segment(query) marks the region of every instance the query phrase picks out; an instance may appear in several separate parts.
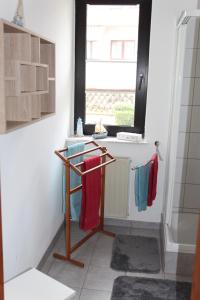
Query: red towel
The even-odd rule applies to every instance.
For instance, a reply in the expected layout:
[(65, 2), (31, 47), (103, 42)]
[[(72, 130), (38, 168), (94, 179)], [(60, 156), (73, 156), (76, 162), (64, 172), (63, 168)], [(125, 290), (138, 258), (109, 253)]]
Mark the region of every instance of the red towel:
[[(83, 176), (82, 177), (82, 203), (80, 219), (80, 228), (83, 230), (89, 230), (95, 228), (99, 225), (100, 221), (100, 217), (99, 210), (100, 212), (101, 191), (101, 168), (98, 169), (90, 173)], [(98, 156), (94, 156), (84, 160), (84, 163), (82, 171), (84, 172), (85, 171), (95, 167), (101, 164), (101, 158)]]
[(148, 206), (152, 206), (154, 199), (155, 201), (157, 188), (157, 183), (158, 165), (158, 155), (156, 154), (154, 154), (151, 159), (150, 161), (151, 161), (150, 171), (149, 178), (148, 198)]

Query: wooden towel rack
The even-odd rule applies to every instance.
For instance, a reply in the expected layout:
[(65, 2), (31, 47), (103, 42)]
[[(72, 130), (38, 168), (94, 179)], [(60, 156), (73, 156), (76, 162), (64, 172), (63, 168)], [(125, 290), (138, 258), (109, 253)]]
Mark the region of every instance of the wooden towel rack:
[[(66, 169), (66, 213), (65, 217), (66, 221), (66, 256), (54, 252), (53, 256), (58, 259), (69, 262), (75, 265), (84, 268), (84, 263), (71, 258), (71, 254), (82, 245), (91, 237), (99, 232), (112, 237), (116, 237), (114, 233), (104, 230), (104, 205), (105, 183), (105, 166), (117, 160), (107, 151), (107, 148), (101, 146), (94, 141), (90, 141), (85, 143), (85, 145), (90, 145), (95, 146), (90, 149), (80, 152), (71, 156), (65, 157), (64, 154), (69, 148), (64, 149), (55, 151), (55, 154), (60, 158), (61, 158), (65, 165)], [(101, 195), (100, 218), (100, 223), (98, 227), (90, 231), (86, 236), (71, 247), (71, 226), (70, 205), (70, 195), (82, 189), (82, 184), (70, 190), (70, 169), (74, 170), (75, 173), (80, 176), (83, 176), (96, 170), (100, 168), (102, 169), (101, 175), (102, 177)], [(81, 162), (77, 164), (72, 164), (71, 160), (79, 156), (93, 152), (98, 150), (101, 151), (101, 164), (95, 167), (83, 172), (81, 171), (81, 167), (85, 162)]]

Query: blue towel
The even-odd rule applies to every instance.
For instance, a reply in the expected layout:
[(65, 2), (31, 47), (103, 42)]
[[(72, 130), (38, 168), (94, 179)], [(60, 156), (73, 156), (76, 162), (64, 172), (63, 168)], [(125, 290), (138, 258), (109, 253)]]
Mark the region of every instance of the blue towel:
[[(70, 211), (72, 220), (79, 220), (80, 213), (81, 209), (82, 195), (82, 191), (80, 190), (70, 196)], [(73, 144), (69, 146), (68, 145), (68, 149), (65, 153), (65, 156), (70, 156), (76, 154), (76, 153), (84, 151), (85, 147), (85, 143), (76, 143), (78, 144)], [(72, 189), (76, 187), (81, 184), (81, 176), (77, 175), (71, 168), (70, 173), (70, 189)], [(63, 170), (63, 211), (65, 214), (66, 210), (66, 170), (64, 165)], [(78, 156), (78, 157), (71, 160), (69, 161), (73, 164), (77, 164), (83, 161), (83, 156)]]
[(150, 168), (151, 164), (149, 161), (149, 163), (136, 169), (135, 178), (135, 202), (139, 212), (144, 211), (147, 209), (148, 191), (149, 184), (149, 180)]

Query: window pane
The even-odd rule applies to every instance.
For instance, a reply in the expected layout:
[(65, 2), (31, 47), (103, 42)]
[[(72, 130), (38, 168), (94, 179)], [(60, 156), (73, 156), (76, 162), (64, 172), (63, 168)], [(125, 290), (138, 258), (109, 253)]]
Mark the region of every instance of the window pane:
[(135, 45), (135, 41), (125, 41), (124, 44), (124, 59), (129, 60), (134, 60), (134, 57), (136, 60)]
[(122, 52), (123, 54), (122, 45), (123, 47), (122, 41), (111, 41), (111, 58), (112, 60), (117, 59), (122, 59)]
[(135, 93), (136, 85), (137, 53), (139, 16), (139, 5), (87, 5), (87, 49), (86, 72), (86, 124), (94, 124), (100, 120), (106, 125), (115, 125), (134, 126)]
[(91, 41), (87, 41), (87, 59), (91, 59), (92, 57), (92, 52), (91, 45)]

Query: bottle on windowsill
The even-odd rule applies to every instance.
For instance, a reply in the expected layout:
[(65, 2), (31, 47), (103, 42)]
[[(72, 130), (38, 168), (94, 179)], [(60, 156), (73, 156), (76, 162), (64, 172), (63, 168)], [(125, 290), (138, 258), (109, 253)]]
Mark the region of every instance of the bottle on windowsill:
[(81, 118), (79, 117), (77, 121), (77, 125), (76, 136), (78, 137), (82, 137), (83, 135), (83, 123)]

